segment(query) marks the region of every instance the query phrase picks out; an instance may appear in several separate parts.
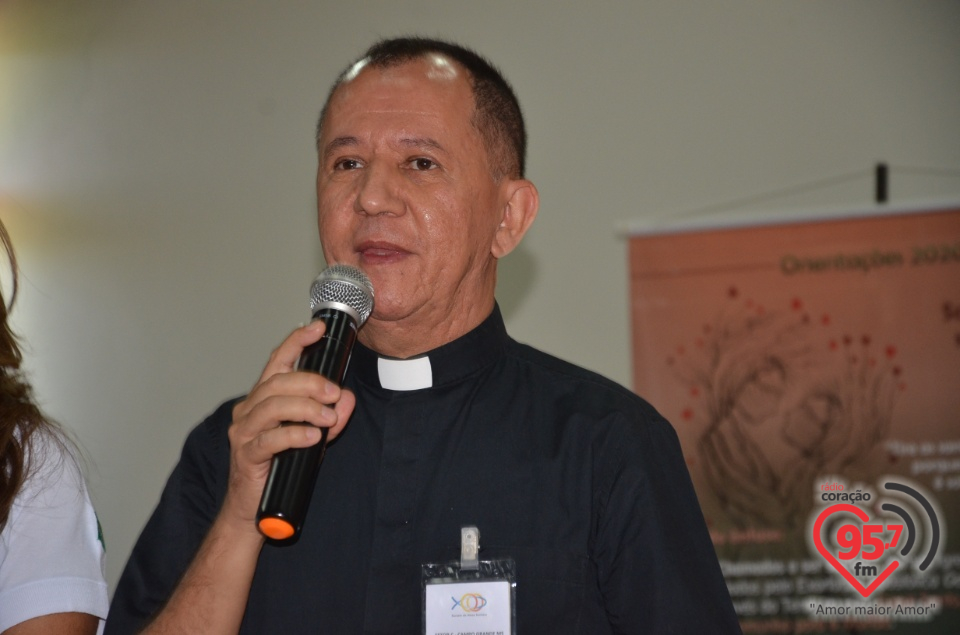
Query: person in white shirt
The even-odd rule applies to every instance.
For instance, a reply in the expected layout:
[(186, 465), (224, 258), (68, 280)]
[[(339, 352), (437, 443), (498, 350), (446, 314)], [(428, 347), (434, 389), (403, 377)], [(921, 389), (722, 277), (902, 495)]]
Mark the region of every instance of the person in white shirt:
[(21, 371), (22, 358), (16, 337), (10, 329), (7, 318), (17, 292), (17, 261), (6, 229), (0, 222), (0, 239), (9, 261), (12, 275), (12, 293), (9, 307), (0, 292), (0, 635), (25, 635), (55, 633), (65, 635), (91, 635), (102, 631), (108, 608), (108, 594), (104, 574), (104, 547), (101, 532), (72, 445), (59, 427), (45, 417), (33, 401), (31, 387)]

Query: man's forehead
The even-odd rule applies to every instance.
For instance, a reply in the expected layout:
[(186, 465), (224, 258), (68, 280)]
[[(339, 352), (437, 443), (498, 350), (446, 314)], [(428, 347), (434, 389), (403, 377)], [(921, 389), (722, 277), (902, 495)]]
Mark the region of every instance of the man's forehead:
[(460, 103), (471, 111), (474, 99), (471, 85), (467, 79), (467, 72), (455, 62), (442, 55), (432, 54), (384, 67), (372, 66), (359, 61), (348, 73), (330, 98), (327, 119), (340, 121), (343, 116), (351, 119), (360, 114), (414, 114), (426, 117), (441, 117), (441, 111), (449, 108), (449, 104)]
[(460, 85), (469, 86), (468, 73), (453, 60), (441, 54), (429, 53), (422, 56), (398, 63), (382, 66), (374, 65), (365, 59), (358, 62), (348, 70), (334, 94), (335, 99), (345, 99), (353, 90), (374, 85), (413, 86), (427, 82), (439, 88), (454, 88)]
[(392, 70), (414, 71), (418, 70), (431, 79), (455, 79), (465, 75), (465, 70), (460, 67), (456, 61), (441, 53), (435, 52), (428, 52), (421, 55), (404, 60), (398, 63), (371, 65), (370, 58), (363, 58), (352, 65), (344, 74), (340, 84), (343, 85), (353, 81), (365, 70), (377, 70), (383, 73), (388, 73)]

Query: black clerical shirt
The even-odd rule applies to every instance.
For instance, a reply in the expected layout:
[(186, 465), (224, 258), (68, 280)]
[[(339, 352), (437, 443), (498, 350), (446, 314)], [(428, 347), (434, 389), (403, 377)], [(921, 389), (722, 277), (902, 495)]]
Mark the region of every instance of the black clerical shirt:
[[(463, 337), (428, 354), (433, 387), (398, 392), (381, 387), (377, 353), (357, 344), (346, 383), (357, 394), (357, 407), (346, 429), (327, 450), (300, 540), (292, 546), (265, 545), (259, 557), (241, 633), (417, 634), (422, 632), (421, 564), (452, 561), (460, 556), (460, 527), (474, 524), (480, 531), (481, 560), (508, 557), (516, 561), (516, 626), (520, 634), (691, 633), (738, 633), (739, 629), (673, 429), (650, 405), (618, 384), (509, 339), (498, 308), (484, 323)], [(159, 504), (138, 541), (117, 588), (105, 633), (132, 633), (163, 605), (196, 551), (225, 496), (229, 463), (228, 429), (233, 402), (226, 403), (192, 431)]]

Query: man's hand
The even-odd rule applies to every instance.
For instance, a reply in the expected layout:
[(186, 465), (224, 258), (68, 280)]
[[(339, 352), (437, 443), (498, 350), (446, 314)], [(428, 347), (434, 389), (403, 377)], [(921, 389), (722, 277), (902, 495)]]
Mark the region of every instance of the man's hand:
[[(295, 365), (303, 348), (318, 341), (325, 331), (324, 322), (316, 321), (293, 332), (273, 353), (260, 378), (246, 399), (236, 404), (229, 433), (231, 460), (228, 489), (223, 506), (193, 561), (165, 607), (143, 635), (175, 633), (235, 634), (239, 630), (260, 551), (265, 541), (254, 523), (273, 455), (291, 447), (307, 447), (320, 441), (320, 427), (329, 428), (329, 440), (335, 438), (345, 426), (355, 406), (355, 396), (317, 373), (295, 371)], [(305, 422), (313, 425), (280, 426), (284, 421)]]
[[(319, 442), (321, 435), (320, 427), (328, 428), (328, 442), (342, 431), (354, 409), (355, 397), (350, 391), (341, 389), (333, 382), (316, 373), (296, 371), (297, 358), (305, 347), (318, 341), (325, 331), (325, 324), (318, 320), (294, 331), (272, 354), (260, 378), (245, 399), (237, 403), (233, 410), (233, 421), (229, 430), (231, 461), (228, 491), (221, 514), (224, 521), (242, 523), (255, 532), (255, 518), (273, 456), (287, 448), (307, 447)], [(280, 426), (285, 421), (305, 422), (313, 425)]]

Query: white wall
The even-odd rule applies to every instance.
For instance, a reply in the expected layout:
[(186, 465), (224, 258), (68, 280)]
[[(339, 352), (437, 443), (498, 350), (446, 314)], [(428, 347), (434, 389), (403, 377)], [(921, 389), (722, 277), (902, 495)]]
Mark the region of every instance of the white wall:
[(861, 170), (861, 181), (754, 207), (757, 218), (827, 206), (864, 208), (871, 204), (870, 167), (881, 158), (892, 164), (892, 204), (960, 197), (960, 179), (907, 174), (897, 166), (960, 168), (960, 2), (871, 0), (774, 2), (768, 0), (515, 3), (501, 0), (482, 2), (222, 2), (215, 0), (1, 0), (0, 5), (0, 216), (12, 232), (22, 260), (24, 286), (14, 319), (29, 342), (28, 361), (39, 397), (49, 413), (73, 430), (89, 454), (88, 475), (107, 538), (110, 582), (114, 583), (190, 428), (220, 401), (248, 389), (274, 345), (306, 315), (306, 289), (322, 263), (315, 235), (312, 136), (316, 113), (336, 72), (377, 37), (413, 32), (448, 37), (475, 47), (502, 67), (519, 92), (530, 126), (529, 175), (542, 191), (542, 213), (524, 246), (502, 263), (500, 297), (512, 335), (630, 385), (626, 250), (619, 228), (633, 220), (655, 225), (704, 206)]

